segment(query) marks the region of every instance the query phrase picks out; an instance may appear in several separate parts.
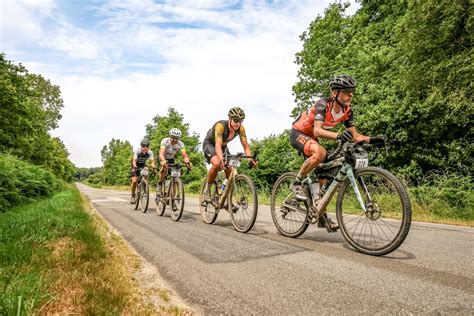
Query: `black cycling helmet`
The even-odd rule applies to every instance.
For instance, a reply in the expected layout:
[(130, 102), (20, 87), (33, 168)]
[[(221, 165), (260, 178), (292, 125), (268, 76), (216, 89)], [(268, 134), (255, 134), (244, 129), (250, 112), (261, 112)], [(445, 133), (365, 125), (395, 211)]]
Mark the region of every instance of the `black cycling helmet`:
[(342, 74), (335, 77), (330, 81), (329, 85), (331, 90), (335, 90), (354, 89), (356, 86), (356, 80), (354, 79), (350, 76), (346, 74)]
[(149, 147), (150, 143), (147, 139), (143, 139), (140, 143), (141, 146), (145, 146)]
[(237, 107), (233, 107), (229, 110), (228, 115), (230, 118), (234, 118), (242, 120), (245, 119), (245, 114), (243, 110), (241, 108)]

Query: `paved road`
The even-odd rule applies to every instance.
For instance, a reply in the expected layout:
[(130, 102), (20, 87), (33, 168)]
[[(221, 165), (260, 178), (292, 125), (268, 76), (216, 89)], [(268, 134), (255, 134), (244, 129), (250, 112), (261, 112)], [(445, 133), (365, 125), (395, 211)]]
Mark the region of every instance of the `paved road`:
[(93, 205), (126, 239), (137, 251), (151, 263), (157, 266), (162, 276), (172, 284), (182, 298), (208, 315), (222, 314), (257, 315), (370, 314), (447, 314), (474, 315), (474, 229), (454, 226), (414, 223), (404, 244), (396, 251), (384, 257), (374, 257), (360, 254), (352, 250), (340, 233), (329, 234), (313, 225), (299, 238), (295, 239), (283, 237), (277, 233), (271, 218), (269, 207), (260, 205), (257, 221), (253, 230), (245, 235), (234, 231), (227, 213), (222, 211), (213, 226), (203, 223), (200, 216), (197, 200), (190, 198), (186, 201), (185, 211), (180, 222), (172, 221), (167, 210), (163, 217), (158, 217), (153, 206), (146, 214), (133, 210), (128, 202), (129, 194), (123, 191), (97, 190), (78, 184), (78, 188), (91, 199)]

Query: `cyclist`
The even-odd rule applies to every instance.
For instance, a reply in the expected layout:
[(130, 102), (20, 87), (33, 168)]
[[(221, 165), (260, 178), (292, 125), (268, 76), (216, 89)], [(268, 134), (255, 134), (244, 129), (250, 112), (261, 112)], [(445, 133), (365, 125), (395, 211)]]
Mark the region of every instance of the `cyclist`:
[[(214, 182), (219, 170), (225, 169), (227, 179), (230, 175), (231, 170), (224, 167), (224, 153), (227, 149), (227, 144), (238, 135), (244, 150), (246, 156), (251, 156), (250, 147), (247, 140), (245, 129), (242, 123), (245, 118), (245, 112), (239, 107), (232, 107), (228, 113), (228, 120), (221, 120), (215, 123), (212, 128), (208, 132), (203, 143), (203, 151), (207, 162), (212, 164), (212, 165), (207, 174), (207, 181), (204, 193), (203, 202), (210, 202), (210, 185)], [(252, 163), (255, 164), (259, 163), (253, 158)]]
[(192, 168), (192, 164), (186, 152), (184, 144), (180, 139), (182, 132), (177, 128), (172, 128), (169, 132), (169, 138), (164, 138), (161, 142), (159, 155), (160, 173), (160, 178), (157, 187), (157, 199), (161, 197), (162, 187), (163, 182), (168, 174), (168, 164), (174, 164), (174, 158), (178, 151), (182, 151), (181, 152), (184, 162), (188, 168)]
[[(346, 74), (335, 76), (330, 82), (331, 97), (327, 98), (323, 98), (317, 101), (306, 111), (300, 114), (293, 123), (290, 138), (290, 144), (307, 158), (302, 165), (296, 178), (293, 184), (293, 188), (295, 195), (298, 200), (306, 200), (307, 197), (301, 183), (308, 173), (314, 169), (319, 163), (323, 162), (326, 156), (326, 150), (318, 143), (318, 138), (337, 140), (343, 143), (350, 141), (358, 142), (363, 141), (373, 143), (384, 142), (383, 137), (371, 137), (365, 136), (357, 132), (354, 123), (354, 117), (351, 105), (352, 98), (356, 87), (356, 81), (350, 76)], [(318, 226), (325, 227), (330, 231), (336, 231), (339, 225), (333, 221), (325, 213), (321, 216)], [(339, 123), (343, 123), (346, 128), (343, 132), (339, 133), (328, 131)], [(322, 185), (325, 180), (321, 180)]]
[(147, 139), (143, 139), (140, 144), (142, 148), (135, 149), (133, 157), (131, 164), (131, 177), (132, 181), (131, 188), (131, 198), (130, 203), (133, 204), (136, 202), (136, 194), (137, 180), (140, 174), (141, 169), (144, 168), (147, 160), (150, 160), (151, 169), (155, 170), (155, 164), (154, 160), (153, 153), (149, 148), (150, 147), (150, 143)]

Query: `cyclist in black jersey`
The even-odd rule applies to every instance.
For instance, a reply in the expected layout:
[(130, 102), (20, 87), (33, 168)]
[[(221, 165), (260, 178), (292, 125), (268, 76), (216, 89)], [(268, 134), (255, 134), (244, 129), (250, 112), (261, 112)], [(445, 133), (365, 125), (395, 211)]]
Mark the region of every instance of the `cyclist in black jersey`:
[(140, 170), (145, 167), (147, 160), (150, 160), (150, 164), (152, 169), (156, 172), (155, 167), (155, 163), (153, 155), (153, 152), (149, 149), (150, 143), (148, 140), (144, 139), (140, 142), (141, 148), (135, 150), (133, 158), (131, 164), (131, 178), (132, 182), (131, 187), (131, 198), (130, 203), (133, 204), (136, 202), (136, 190), (138, 177), (140, 174)]
[[(213, 183), (219, 171), (219, 170), (225, 170), (227, 178), (230, 174), (231, 169), (225, 169), (224, 162), (224, 153), (227, 149), (227, 144), (238, 135), (244, 150), (246, 156), (251, 156), (250, 147), (247, 140), (245, 129), (242, 124), (242, 123), (245, 118), (245, 112), (239, 107), (232, 107), (228, 113), (228, 120), (223, 120), (216, 122), (208, 132), (203, 143), (203, 151), (207, 162), (212, 164), (207, 176), (207, 184), (204, 193), (204, 202), (209, 202), (210, 200), (209, 184)], [(256, 160), (253, 160), (254, 165), (258, 163)]]

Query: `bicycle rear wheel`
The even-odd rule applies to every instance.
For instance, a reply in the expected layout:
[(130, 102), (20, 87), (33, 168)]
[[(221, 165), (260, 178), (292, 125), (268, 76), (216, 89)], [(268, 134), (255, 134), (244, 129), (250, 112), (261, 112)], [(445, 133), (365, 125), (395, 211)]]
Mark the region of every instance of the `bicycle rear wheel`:
[(240, 232), (245, 233), (251, 230), (256, 220), (258, 209), (258, 200), (255, 185), (250, 177), (246, 175), (241, 174), (235, 176), (233, 180), (233, 186), (227, 198), (228, 211), (233, 225), (235, 229)]
[(140, 206), (143, 213), (147, 213), (146, 212), (148, 208), (149, 200), (149, 186), (147, 181), (145, 180), (144, 179), (141, 183), (141, 188), (139, 198), (141, 200), (140, 202)]
[(205, 186), (207, 182), (206, 178), (201, 185), (199, 200), (200, 208), (200, 212), (204, 222), (208, 224), (214, 223), (216, 219), (218, 214), (218, 210), (215, 205), (217, 205), (219, 197), (217, 189), (218, 190), (216, 182), (212, 184), (210, 189), (211, 197), (212, 202), (203, 203), (203, 194)]
[(157, 207), (157, 213), (160, 217), (161, 216), (163, 215), (166, 208), (167, 198), (165, 182), (163, 182), (163, 184), (161, 186), (161, 192), (159, 192), (157, 191), (155, 200)]
[(296, 238), (305, 232), (309, 224), (308, 216), (309, 208), (305, 201), (298, 201), (295, 196), (292, 189), (292, 185), (296, 177), (296, 173), (292, 172), (287, 172), (278, 178), (272, 190), (270, 203), (272, 219), (279, 232), (284, 236)]
[(362, 197), (367, 212), (363, 211), (358, 201), (351, 183), (348, 178), (343, 183), (338, 194), (336, 209), (336, 213), (341, 232), (350, 245), (360, 252), (370, 255), (385, 255), (397, 249), (404, 241), (409, 231), (411, 223), (411, 204), (404, 185), (392, 174), (388, 171), (377, 167), (368, 167), (355, 170), (357, 185)]
[(184, 188), (182, 180), (179, 178), (175, 178), (173, 181), (172, 190), (170, 193), (170, 198), (171, 216), (172, 220), (177, 221), (181, 218), (183, 211), (184, 207), (185, 197)]

